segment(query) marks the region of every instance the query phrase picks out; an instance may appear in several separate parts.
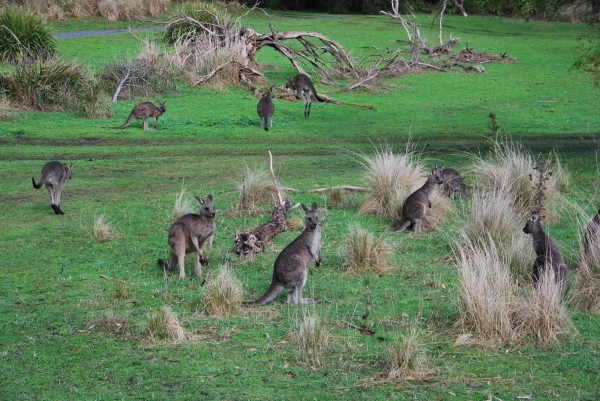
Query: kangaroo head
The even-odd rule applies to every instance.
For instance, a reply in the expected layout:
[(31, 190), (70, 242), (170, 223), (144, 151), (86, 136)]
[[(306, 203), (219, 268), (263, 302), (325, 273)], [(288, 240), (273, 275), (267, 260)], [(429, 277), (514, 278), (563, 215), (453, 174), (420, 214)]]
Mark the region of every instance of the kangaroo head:
[(212, 195), (208, 195), (207, 199), (205, 201), (198, 197), (196, 197), (197, 203), (201, 205), (200, 211), (200, 215), (207, 218), (214, 218), (216, 214), (213, 204), (213, 199)]
[(305, 222), (306, 228), (311, 230), (315, 229), (318, 225), (318, 207), (316, 202), (314, 202), (310, 210), (303, 204), (301, 206), (305, 213)]
[(444, 182), (443, 175), (443, 171), (445, 164), (440, 167), (439, 167), (435, 164), (430, 174), (430, 176), (436, 184), (443, 184)]
[(292, 79), (294, 78), (289, 77), (291, 78), (284, 78), (286, 79), (286, 83), (285, 88), (287, 89), (291, 89), (293, 88)]
[(539, 218), (539, 216), (535, 211), (527, 222), (524, 228), (523, 227), (523, 232), (527, 234), (532, 233), (533, 231), (534, 224), (538, 224)]
[(159, 105), (158, 109), (162, 112), (164, 113), (166, 109), (165, 105), (166, 101), (164, 102), (162, 102), (158, 101)]

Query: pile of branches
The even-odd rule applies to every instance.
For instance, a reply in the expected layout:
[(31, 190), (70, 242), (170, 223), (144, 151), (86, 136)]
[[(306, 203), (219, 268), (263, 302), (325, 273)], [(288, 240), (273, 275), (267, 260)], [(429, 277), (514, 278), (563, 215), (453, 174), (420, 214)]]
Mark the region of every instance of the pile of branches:
[(506, 53), (501, 53), (498, 55), (494, 55), (489, 53), (478, 51), (472, 48), (469, 48), (467, 43), (465, 49), (462, 49), (458, 54), (451, 56), (451, 60), (458, 62), (465, 62), (481, 64), (496, 61), (507, 62), (509, 63), (518, 62), (518, 59), (512, 57), (506, 56)]

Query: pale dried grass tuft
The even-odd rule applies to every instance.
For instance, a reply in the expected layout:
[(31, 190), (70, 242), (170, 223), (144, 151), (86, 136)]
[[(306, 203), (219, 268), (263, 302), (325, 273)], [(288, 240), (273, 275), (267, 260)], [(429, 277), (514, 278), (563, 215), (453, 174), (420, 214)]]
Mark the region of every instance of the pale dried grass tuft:
[(392, 342), (388, 347), (389, 367), (384, 373), (388, 380), (391, 380), (399, 378), (404, 379), (413, 379), (425, 376), (431, 371), (428, 368), (427, 354), (423, 339), (424, 335), (422, 331), (418, 326), (418, 319), (414, 319), (408, 327), (405, 333), (401, 337), (399, 341)]
[(343, 202), (345, 198), (345, 193), (342, 187), (334, 187), (327, 190), (327, 196), (328, 202), (330, 206), (334, 206)]
[(196, 203), (195, 201), (186, 197), (187, 188), (182, 187), (181, 191), (176, 197), (172, 213), (171, 218), (174, 221), (186, 214), (194, 212), (194, 206)]
[(118, 236), (118, 232), (116, 228), (109, 222), (105, 220), (105, 215), (99, 215), (95, 220), (92, 230), (94, 239), (102, 243), (107, 242), (114, 239)]
[(409, 194), (423, 184), (423, 179), (426, 175), (424, 165), (418, 158), (418, 154), (415, 150), (415, 146), (409, 142), (403, 152), (395, 154), (391, 148), (376, 149), (373, 156), (362, 154), (361, 164), (365, 167), (364, 185), (367, 189), (367, 194), (358, 213), (373, 213), (392, 218), (398, 214), (398, 207)]
[(230, 316), (240, 313), (243, 291), (241, 281), (234, 276), (231, 270), (226, 264), (220, 267), (216, 276), (212, 275), (209, 277), (204, 287), (204, 296), (203, 294), (204, 309), (209, 316), (213, 317)]
[[(596, 313), (600, 313), (600, 245), (596, 227), (592, 228), (589, 235), (590, 239), (590, 244), (587, 251), (582, 246), (579, 259), (576, 263), (576, 271), (571, 274), (572, 279), (569, 279), (572, 283), (569, 293), (569, 305), (581, 309), (592, 311)], [(584, 228), (578, 231), (584, 233), (590, 219), (586, 219), (586, 222), (581, 221), (579, 226)], [(583, 235), (581, 235), (580, 242), (583, 243)]]
[(356, 223), (351, 223), (349, 227), (349, 233), (346, 241), (344, 253), (347, 255), (344, 265), (347, 273), (354, 275), (360, 275), (360, 271), (366, 271), (374, 273), (381, 273), (389, 271), (392, 267), (389, 263), (389, 259), (391, 254), (391, 248), (384, 238), (377, 237), (373, 234), (362, 228)]
[(331, 337), (327, 328), (322, 320), (317, 313), (314, 311), (304, 313), (301, 321), (297, 322), (297, 331), (291, 335), (297, 340), (300, 347), (300, 351), (302, 358), (315, 367), (319, 368), (325, 365), (324, 357), (330, 348), (331, 342)]
[(240, 209), (245, 210), (250, 210), (259, 208), (260, 206), (272, 201), (275, 194), (271, 178), (268, 172), (264, 170), (255, 169), (253, 170), (248, 167), (246, 167), (242, 182), (238, 184), (238, 188), (240, 195)]
[(165, 306), (153, 312), (149, 317), (146, 328), (150, 341), (163, 341), (167, 340), (173, 343), (179, 343), (185, 340), (188, 336), (185, 330), (179, 322), (175, 313), (168, 307)]
[(450, 198), (444, 193), (442, 185), (436, 185), (431, 200), (431, 208), (426, 213), (423, 219), (423, 225), (429, 229), (436, 229), (438, 228), (453, 215), (454, 209), (454, 204)]
[(305, 224), (303, 219), (298, 217), (292, 217), (287, 219), (286, 220), (286, 226), (288, 230), (296, 230), (303, 229)]

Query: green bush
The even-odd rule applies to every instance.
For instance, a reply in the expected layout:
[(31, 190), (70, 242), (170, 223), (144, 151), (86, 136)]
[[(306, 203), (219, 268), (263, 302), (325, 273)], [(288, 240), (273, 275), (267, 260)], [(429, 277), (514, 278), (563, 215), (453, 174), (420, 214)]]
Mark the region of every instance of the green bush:
[(224, 29), (231, 27), (231, 17), (227, 10), (214, 3), (200, 1), (198, 2), (184, 3), (177, 11), (170, 22), (162, 33), (162, 40), (167, 43), (173, 44), (180, 38), (192, 37), (200, 35), (207, 32), (207, 29), (217, 33), (217, 35), (223, 34)]
[(593, 81), (596, 86), (600, 86), (600, 36), (597, 41), (595, 41), (588, 37), (582, 37), (581, 40), (583, 44), (580, 49), (583, 53), (575, 63), (574, 62), (573, 69), (578, 69), (591, 74), (593, 78)]
[(15, 7), (7, 7), (0, 12), (0, 61), (13, 61), (22, 59), (27, 57), (42, 58), (52, 56), (56, 53), (57, 43), (50, 33), (50, 29), (46, 21), (34, 13), (26, 10)]

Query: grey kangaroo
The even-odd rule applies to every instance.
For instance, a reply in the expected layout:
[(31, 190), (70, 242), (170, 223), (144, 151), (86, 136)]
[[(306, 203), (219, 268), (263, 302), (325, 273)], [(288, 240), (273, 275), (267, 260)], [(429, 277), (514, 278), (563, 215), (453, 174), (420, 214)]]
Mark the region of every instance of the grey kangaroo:
[(272, 100), (275, 96), (271, 87), (260, 100), (257, 106), (257, 110), (261, 123), (261, 128), (264, 128), (265, 131), (268, 131), (268, 127), (272, 126), (272, 120), (274, 113), (274, 105)]
[(300, 98), (305, 104), (304, 116), (308, 118), (310, 114), (311, 98), (311, 90), (314, 95), (316, 99), (320, 102), (325, 101), (319, 97), (310, 78), (304, 74), (300, 74), (292, 78), (286, 78), (286, 88), (291, 89), (295, 92), (296, 97)]
[(413, 224), (414, 233), (420, 233), (422, 230), (422, 221), (428, 209), (431, 208), (431, 198), (436, 184), (443, 184), (443, 165), (442, 167), (434, 166), (425, 184), (408, 196), (403, 205), (402, 212), (402, 219), (392, 231), (401, 232)]
[(306, 281), (310, 263), (315, 260), (316, 266), (319, 266), (321, 262), (321, 228), (319, 224), (318, 217), (317, 204), (313, 203), (310, 211), (303, 203), (301, 206), (305, 213), (305, 221), (306, 227), (300, 236), (299, 236), (283, 249), (276, 259), (273, 272), (272, 283), (264, 295), (255, 301), (242, 303), (245, 306), (257, 306), (266, 304), (271, 301), (284, 289), (288, 289), (287, 303), (303, 304), (308, 303), (315, 303), (315, 300), (311, 298), (302, 298), (302, 291)]
[(50, 204), (55, 213), (63, 215), (64, 213), (60, 208), (60, 197), (65, 185), (70, 179), (72, 176), (72, 172), (73, 164), (68, 165), (57, 161), (50, 161), (43, 166), (41, 173), (41, 177), (37, 185), (33, 176), (32, 179), (32, 184), (35, 189), (39, 189), (44, 185), (45, 185), (50, 197)]
[[(202, 274), (201, 263), (208, 263), (212, 247), (214, 233), (216, 226), (214, 219), (216, 213), (214, 209), (212, 195), (208, 195), (206, 201), (196, 197), (197, 202), (200, 206), (200, 214), (189, 213), (181, 217), (170, 226), (168, 241), (170, 248), (170, 257), (169, 261), (158, 259), (158, 264), (166, 270), (174, 270), (176, 265), (179, 264), (179, 279), (185, 279), (185, 268), (184, 263), (186, 254), (196, 252), (194, 275), (199, 276)], [(206, 242), (206, 255), (201, 260), (201, 250)]]
[(118, 129), (123, 129), (128, 127), (134, 119), (143, 119), (143, 130), (148, 130), (148, 119), (152, 117), (154, 118), (154, 128), (157, 129), (157, 119), (166, 111), (165, 105), (166, 101), (164, 102), (158, 102), (160, 106), (156, 107), (152, 102), (142, 102), (136, 105), (128, 117), (124, 124), (118, 127), (112, 127)]
[(458, 191), (462, 198), (467, 198), (468, 196), (466, 192), (467, 186), (463, 181), (463, 179), (459, 172), (454, 169), (448, 168), (444, 168), (443, 171), (444, 188), (447, 192), (449, 197), (454, 200), (456, 191)]
[(532, 281), (535, 287), (537, 287), (541, 276), (543, 275), (545, 269), (549, 268), (553, 269), (555, 276), (555, 280), (559, 283), (561, 292), (564, 293), (568, 280), (568, 269), (564, 262), (563, 256), (556, 242), (551, 236), (544, 232), (539, 215), (534, 212), (523, 229), (524, 233), (532, 235), (532, 242), (536, 257), (532, 270)]

